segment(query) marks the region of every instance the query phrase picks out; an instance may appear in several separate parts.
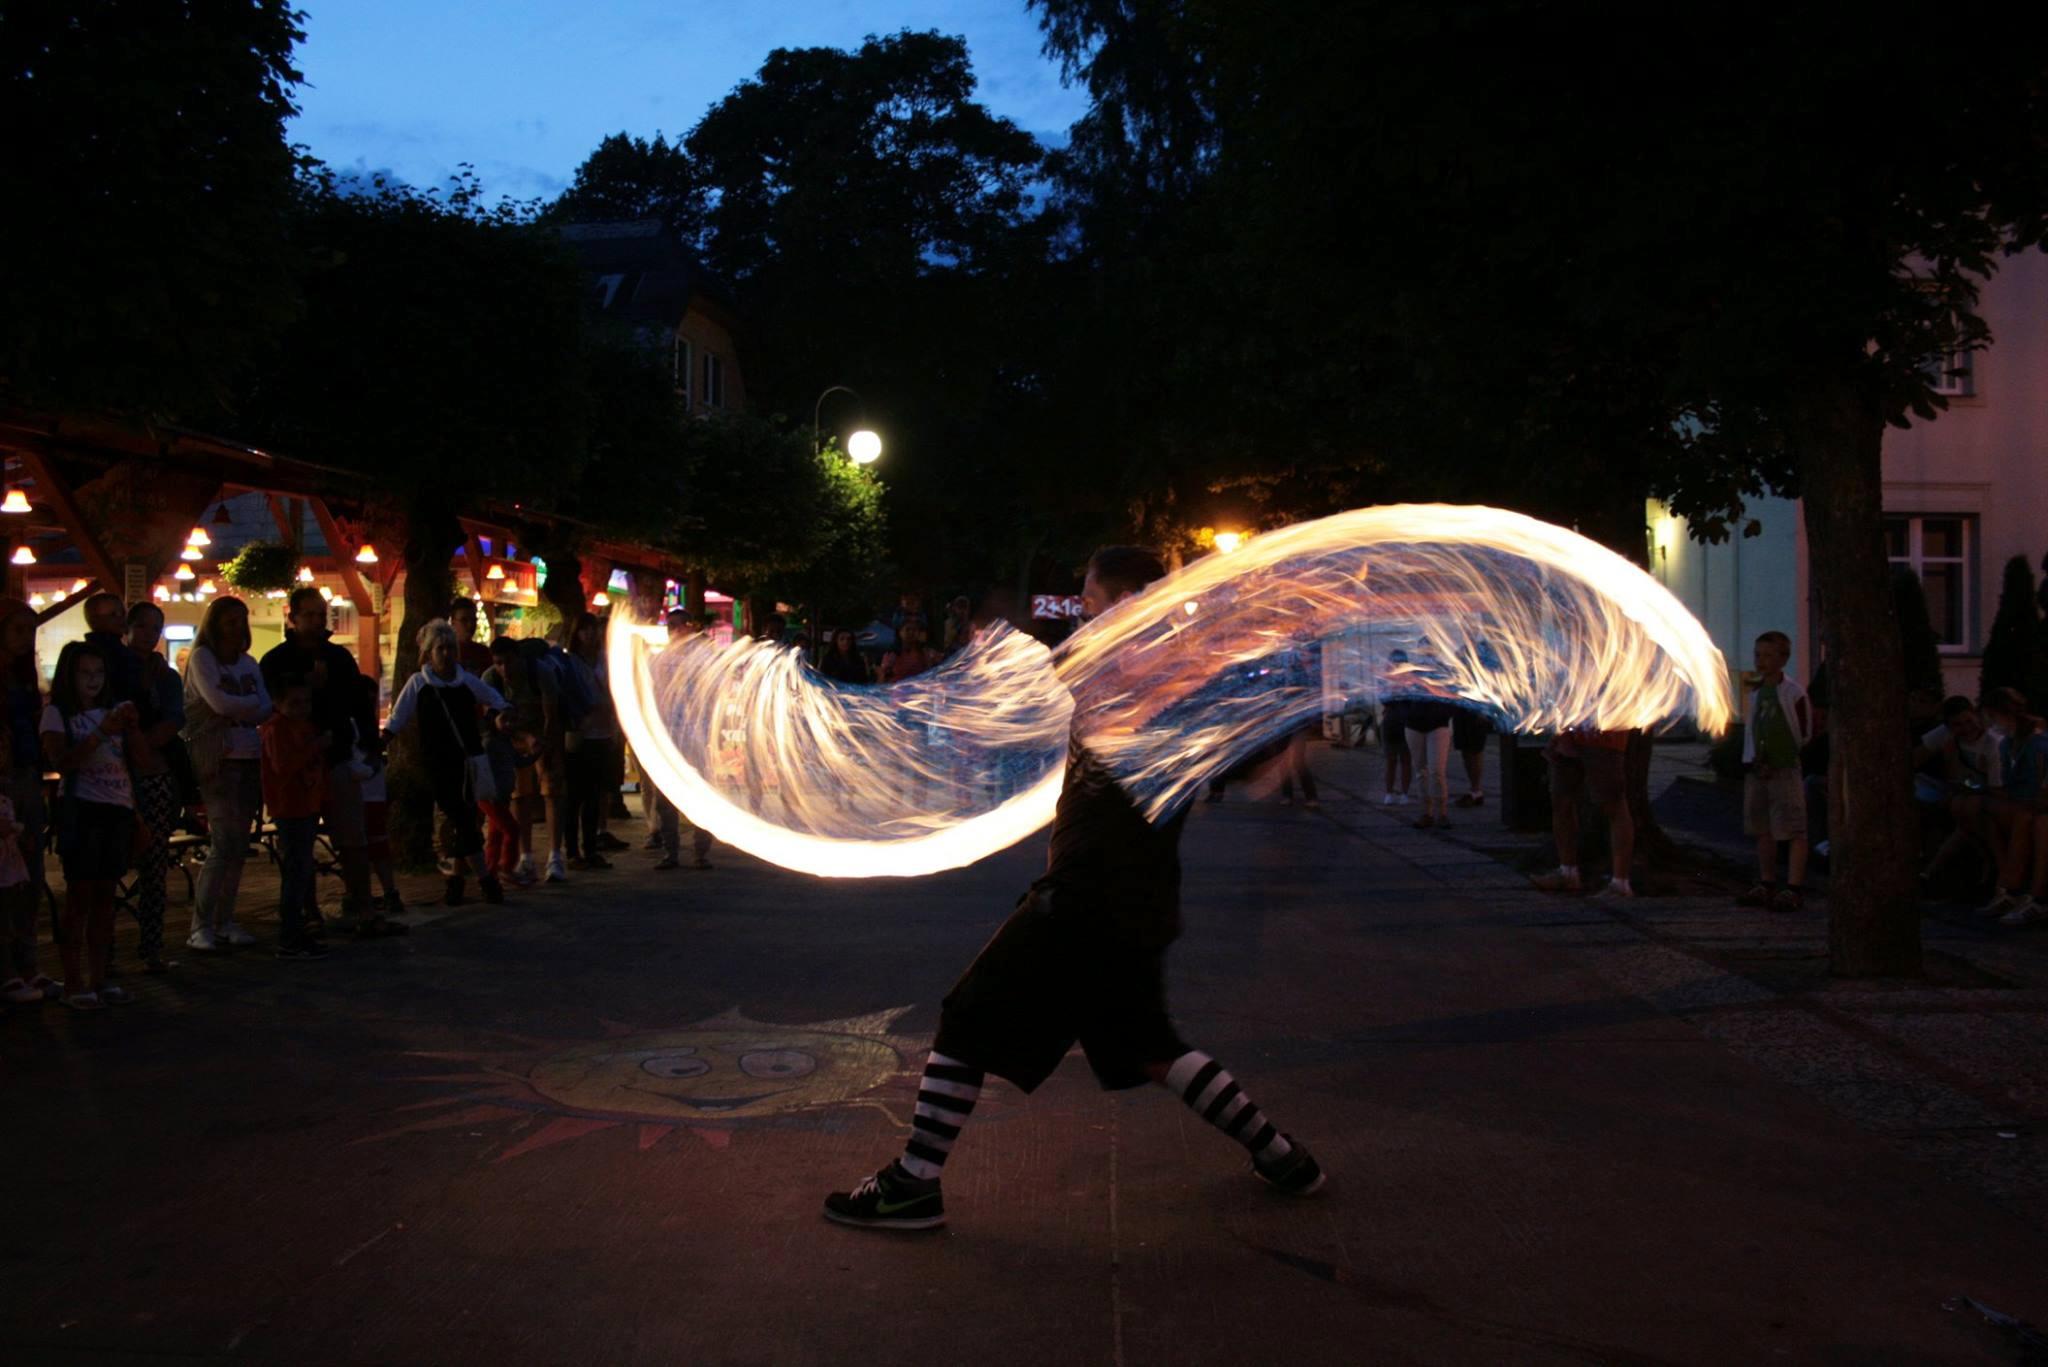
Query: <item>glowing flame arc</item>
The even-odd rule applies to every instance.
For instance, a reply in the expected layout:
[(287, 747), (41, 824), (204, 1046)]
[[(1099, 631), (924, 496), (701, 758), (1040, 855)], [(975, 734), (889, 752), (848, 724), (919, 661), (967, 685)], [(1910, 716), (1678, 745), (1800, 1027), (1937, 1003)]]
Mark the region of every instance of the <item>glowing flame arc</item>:
[(1685, 715), (1710, 734), (1726, 729), (1731, 712), (1726, 666), (1695, 618), (1647, 573), (1578, 534), (1521, 515), (1482, 507), (1403, 505), (1360, 510), (1259, 535), (1228, 556), (1208, 556), (1116, 605), (1053, 653), (1008, 627), (986, 631), (939, 668), (888, 688), (839, 686), (813, 672), (798, 653), (752, 641), (722, 649), (702, 639), (669, 649), (661, 632), (613, 617), (608, 647), (611, 687), (622, 724), (648, 777), (695, 823), (756, 856), (822, 877), (911, 876), (969, 864), (1028, 835), (1053, 817), (1070, 729), (1154, 819), (1181, 806), (1210, 777), (1321, 714), (1332, 698), (1323, 655), (1343, 651), (1364, 670), (1340, 691), (1350, 702), (1435, 697), (1484, 709), (1506, 730), (1653, 728)]

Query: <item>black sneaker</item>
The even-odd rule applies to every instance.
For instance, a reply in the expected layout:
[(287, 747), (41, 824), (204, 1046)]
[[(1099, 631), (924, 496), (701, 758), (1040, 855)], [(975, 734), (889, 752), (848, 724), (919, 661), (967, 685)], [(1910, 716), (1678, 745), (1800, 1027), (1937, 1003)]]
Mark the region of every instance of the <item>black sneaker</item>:
[(445, 880), (444, 906), (455, 907), (464, 905), (466, 901), (465, 891), (466, 881), (462, 875), (452, 875)]
[(1318, 1192), (1326, 1183), (1326, 1175), (1302, 1142), (1283, 1134), (1290, 1146), (1290, 1152), (1269, 1168), (1263, 1167), (1254, 1159), (1253, 1170), (1256, 1175), (1277, 1191), (1296, 1196), (1307, 1196)]
[(493, 874), (484, 874), (479, 879), (479, 886), (484, 902), (491, 905), (502, 905), (505, 901), (505, 894), (500, 880)]
[(849, 1192), (833, 1192), (824, 1202), (825, 1218), (839, 1223), (866, 1228), (911, 1231), (934, 1229), (944, 1224), (943, 1204), (939, 1179), (921, 1180), (913, 1177), (895, 1161)]
[(295, 945), (282, 945), (275, 952), (275, 957), (280, 960), (295, 961), (309, 961), (320, 960), (328, 957), (328, 949), (314, 941), (308, 940)]

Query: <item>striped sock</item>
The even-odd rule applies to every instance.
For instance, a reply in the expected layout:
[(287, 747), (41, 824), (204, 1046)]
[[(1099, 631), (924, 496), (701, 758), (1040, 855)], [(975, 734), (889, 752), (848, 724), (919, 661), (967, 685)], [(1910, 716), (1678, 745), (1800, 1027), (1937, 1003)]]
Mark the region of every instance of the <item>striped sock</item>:
[(1258, 1162), (1269, 1164), (1291, 1153), (1291, 1147), (1223, 1067), (1203, 1052), (1189, 1051), (1170, 1065), (1164, 1084), (1209, 1123), (1246, 1147)]
[(920, 1085), (913, 1121), (913, 1130), (900, 1165), (913, 1176), (925, 1181), (938, 1178), (954, 1143), (974, 1107), (984, 1081), (984, 1072), (935, 1051), (930, 1052)]

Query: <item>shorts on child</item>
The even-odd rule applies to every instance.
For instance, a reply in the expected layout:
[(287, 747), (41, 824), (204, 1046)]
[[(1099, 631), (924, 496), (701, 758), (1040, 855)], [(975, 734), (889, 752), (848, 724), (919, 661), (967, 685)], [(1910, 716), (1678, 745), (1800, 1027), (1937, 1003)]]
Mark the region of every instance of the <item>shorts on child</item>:
[(1746, 775), (1744, 797), (1744, 832), (1752, 836), (1768, 834), (1773, 840), (1790, 840), (1806, 834), (1805, 785), (1798, 769), (1774, 770), (1768, 777), (1752, 772)]
[(59, 831), (59, 857), (67, 883), (86, 881), (118, 881), (129, 869), (137, 818), (131, 807), (74, 799)]

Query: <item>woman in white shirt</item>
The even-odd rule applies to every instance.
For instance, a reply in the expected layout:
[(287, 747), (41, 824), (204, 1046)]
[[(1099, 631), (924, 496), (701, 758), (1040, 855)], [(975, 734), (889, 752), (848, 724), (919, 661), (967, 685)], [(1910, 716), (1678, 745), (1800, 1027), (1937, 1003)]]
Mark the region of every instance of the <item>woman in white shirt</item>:
[(227, 596), (213, 598), (205, 611), (184, 673), (186, 724), (183, 733), (195, 768), (210, 833), (210, 847), (197, 884), (188, 946), (199, 952), (255, 942), (255, 937), (235, 924), (234, 914), (251, 832), (262, 806), (260, 726), (274, 710), (257, 660), (249, 653), (251, 636), (247, 606), (240, 598)]
[(114, 929), (114, 886), (127, 868), (136, 837), (134, 798), (124, 744), (137, 725), (138, 710), (132, 701), (108, 706), (110, 663), (100, 645), (79, 641), (66, 645), (60, 655), (40, 729), (45, 764), (61, 773), (58, 849), (66, 880), (66, 913), (61, 949), (66, 971), (65, 1004), (77, 1009), (94, 1010), (129, 999), (123, 989), (103, 983)]

